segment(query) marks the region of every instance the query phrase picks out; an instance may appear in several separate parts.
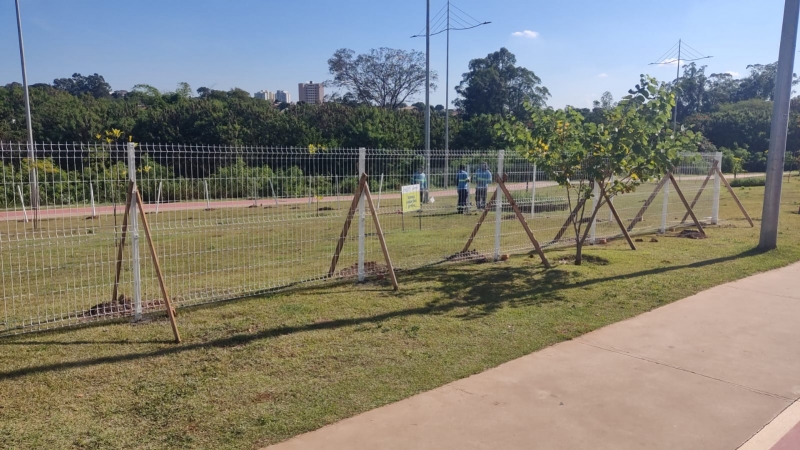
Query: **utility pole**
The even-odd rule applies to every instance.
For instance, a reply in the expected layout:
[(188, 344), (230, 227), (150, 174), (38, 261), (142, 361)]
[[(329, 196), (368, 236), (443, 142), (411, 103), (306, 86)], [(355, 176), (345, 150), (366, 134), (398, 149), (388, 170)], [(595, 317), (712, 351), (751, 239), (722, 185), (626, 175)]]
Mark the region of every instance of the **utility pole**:
[(800, 0), (786, 0), (785, 5), (775, 87), (774, 101), (768, 153), (765, 191), (760, 238), (758, 246), (758, 250), (770, 250), (777, 247), (777, 240), (783, 172), (788, 126), (791, 90), (798, 26), (798, 18), (800, 14)]
[(426, 85), (426, 95), (425, 124), (425, 156), (426, 160), (425, 169), (427, 179), (431, 181), (431, 170), (430, 127), (430, 0), (426, 0)]
[[(678, 48), (677, 68), (675, 85), (677, 89), (680, 78), (681, 55), (682, 45), (682, 39), (679, 39)], [(675, 134), (677, 130), (677, 125), (678, 103), (677, 98), (676, 98), (674, 110), (673, 125), (673, 134)]]
[(38, 224), (39, 199), (38, 186), (38, 176), (35, 161), (35, 150), (33, 137), (29, 90), (27, 79), (26, 63), (25, 59), (23, 39), (19, 0), (15, 0), (20, 54), (26, 112), (26, 117), (28, 136), (29, 181), (30, 185), (31, 208), (34, 210), (34, 228), (37, 228)]
[(447, 23), (446, 46), (446, 91), (445, 114), (445, 147), (444, 178), (444, 188), (448, 189), (449, 167), (449, 87), (449, 58), (450, 36), (450, 0), (447, 0)]
[[(700, 60), (713, 58), (713, 56), (705, 56), (701, 54), (679, 39), (678, 43), (674, 45), (661, 57), (656, 61), (648, 65), (668, 65), (676, 62), (677, 66), (675, 83), (676, 95), (676, 101), (673, 114), (673, 134), (677, 133), (677, 126), (678, 104), (677, 91), (681, 76), (680, 70), (681, 68), (681, 62), (691, 62)], [(683, 59), (685, 53), (689, 59)]]

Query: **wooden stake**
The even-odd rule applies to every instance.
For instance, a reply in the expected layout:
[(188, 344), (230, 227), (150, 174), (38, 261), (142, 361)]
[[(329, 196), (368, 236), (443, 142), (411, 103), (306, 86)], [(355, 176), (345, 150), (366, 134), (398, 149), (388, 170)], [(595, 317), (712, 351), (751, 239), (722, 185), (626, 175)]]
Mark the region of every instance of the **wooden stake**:
[[(628, 233), (641, 221), (644, 214), (654, 200), (657, 195), (666, 183), (669, 177), (665, 175), (658, 183), (655, 189), (627, 228)], [(667, 174), (671, 176), (671, 173)]]
[(369, 208), (373, 219), (377, 234), (385, 259), (393, 287), (395, 291), (399, 289), (394, 269), (380, 224), (375, 206), (372, 200), (368, 184), (365, 179), (364, 186), (364, 193), (366, 197), (367, 205)]
[(129, 184), (127, 192), (126, 205), (123, 217), (121, 236), (119, 244), (117, 261), (116, 266), (115, 282), (114, 282), (112, 298), (112, 304), (117, 301), (118, 287), (120, 278), (124, 245), (126, 237), (128, 222), (129, 212), (133, 198), (134, 186), (134, 182), (129, 182)]
[(500, 189), (496, 189), (491, 198), (486, 204), (483, 212), (475, 226), (467, 242), (462, 251), (463, 254), (468, 251), (482, 224), (487, 216), (490, 209), (490, 205), (496, 201), (497, 195)]
[(636, 250), (636, 247), (628, 231), (625, 227), (612, 201), (611, 202), (607, 192), (603, 187), (603, 183), (599, 181), (600, 187), (606, 202), (611, 210), (613, 216), (624, 236), (629, 245), (632, 250)]
[(719, 168), (716, 169), (722, 181), (733, 198), (735, 202), (749, 223), (751, 227), (754, 227), (754, 224), (750, 216), (738, 198), (733, 189)]
[(702, 226), (698, 220), (682, 192), (679, 187), (677, 182), (671, 172), (668, 175), (668, 176), (681, 200), (694, 222), (700, 233), (701, 233), (705, 238), (706, 234)]
[[(689, 207), (693, 210), (703, 192), (711, 178), (711, 177), (717, 170), (717, 162), (715, 159), (712, 164), (712, 167), (707, 175), (700, 188)], [(688, 211), (682, 218), (680, 223), (684, 223), (689, 216)]]
[(143, 203), (138, 189), (135, 190), (136, 199), (140, 212), (144, 229), (149, 246), (150, 252), (155, 268), (156, 273), (165, 303), (166, 309), (175, 338), (175, 343), (181, 343), (181, 339), (175, 317), (175, 312), (168, 294), (160, 264), (151, 235), (150, 229), (145, 212)]
[(332, 277), (334, 275), (341, 251), (345, 243), (347, 235), (358, 206), (362, 192), (366, 183), (367, 178), (366, 174), (363, 174), (360, 180), (357, 188), (347, 216), (334, 254), (332, 260), (328, 275), (328, 277)]
[(544, 254), (538, 242), (535, 238), (519, 208), (502, 180), (498, 180), (498, 187), (502, 190), (518, 219), (522, 225), (540, 258), (544, 266), (549, 269), (551, 265)]
[(578, 211), (582, 208), (586, 200), (587, 199), (581, 198), (578, 202), (576, 206), (572, 211), (570, 215), (565, 222), (555, 237), (548, 243), (551, 244), (558, 242), (563, 236), (577, 215)]

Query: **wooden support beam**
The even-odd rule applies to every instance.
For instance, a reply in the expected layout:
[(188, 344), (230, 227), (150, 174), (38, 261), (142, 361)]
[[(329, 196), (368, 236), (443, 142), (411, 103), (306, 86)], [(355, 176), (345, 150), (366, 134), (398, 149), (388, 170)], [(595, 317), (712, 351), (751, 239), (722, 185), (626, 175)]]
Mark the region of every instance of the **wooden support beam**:
[(571, 213), (565, 222), (562, 226), (557, 234), (548, 244), (552, 244), (558, 242), (563, 236), (566, 232), (569, 226), (571, 225), (578, 213), (586, 202), (586, 198), (581, 198), (578, 202), (576, 206), (571, 212)]
[(534, 236), (519, 208), (502, 180), (498, 180), (498, 188), (502, 190), (518, 219), (522, 225), (541, 260), (544, 266), (549, 269), (551, 265), (543, 252), (539, 243)]
[(632, 250), (636, 250), (636, 247), (630, 235), (628, 230), (624, 225), (614, 205), (610, 200), (608, 194), (604, 188), (603, 190), (602, 182), (600, 182), (601, 191), (611, 211), (613, 216), (624, 236), (629, 245)]
[(694, 213), (682, 192), (677, 182), (671, 172), (668, 175), (668, 176), (674, 187), (679, 197), (693, 220), (695, 225), (700, 233), (705, 237), (706, 235), (704, 230)]
[[(717, 170), (717, 162), (718, 161), (714, 160), (711, 168), (700, 188), (690, 205), (690, 208), (693, 210), (711, 178)], [(684, 223), (689, 216), (688, 211), (682, 218), (680, 223)]]
[(467, 252), (478, 232), (489, 212), (491, 206), (496, 200), (499, 189), (496, 189), (491, 198), (486, 204), (486, 205), (467, 242), (462, 251), (462, 253)]
[(181, 339), (175, 318), (176, 314), (167, 291), (162, 270), (152, 238), (150, 229), (145, 212), (143, 203), (138, 189), (135, 189), (136, 202), (139, 208), (145, 233), (149, 246), (150, 252), (155, 268), (156, 273), (166, 308), (168, 316), (175, 339), (175, 343), (181, 343)]
[(117, 302), (118, 288), (120, 279), (124, 245), (127, 232), (129, 212), (133, 198), (135, 183), (131, 181), (128, 186), (126, 201), (126, 205), (123, 217), (121, 237), (119, 244), (114, 283), (111, 303)]
[(667, 174), (659, 182), (654, 190), (650, 196), (646, 201), (631, 223), (627, 228), (627, 231), (630, 232), (641, 220), (646, 211), (652, 203), (657, 195), (663, 187), (667, 182), (671, 173)]
[(332, 259), (331, 265), (329, 270), (328, 277), (332, 277), (333, 276), (342, 250), (346, 240), (349, 229), (351, 226), (352, 220), (357, 210), (361, 195), (365, 185), (366, 185), (367, 174), (363, 174), (360, 180), (344, 224), (343, 229), (340, 235), (335, 252)]
[(390, 257), (383, 232), (379, 222), (377, 212), (371, 196), (368, 184), (365, 179), (363, 190), (365, 194), (368, 208), (369, 207), (377, 234), (387, 266), (392, 284), (395, 291), (399, 289), (394, 268)]
[(732, 187), (727, 180), (719, 168), (716, 168), (718, 174), (737, 205), (749, 223), (751, 227), (754, 227), (754, 223), (750, 216), (740, 201), (738, 197), (735, 193)]

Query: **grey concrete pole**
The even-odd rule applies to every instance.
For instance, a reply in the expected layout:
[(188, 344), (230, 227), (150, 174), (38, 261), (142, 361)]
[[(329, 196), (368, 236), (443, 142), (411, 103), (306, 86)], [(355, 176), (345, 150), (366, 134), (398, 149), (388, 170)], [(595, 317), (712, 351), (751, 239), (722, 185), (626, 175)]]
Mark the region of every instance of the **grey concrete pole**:
[(769, 250), (777, 247), (777, 240), (782, 184), (782, 179), (788, 128), (789, 113), (798, 25), (798, 18), (800, 14), (800, 0), (786, 0), (785, 5), (775, 89), (773, 110), (767, 166), (765, 194), (764, 198), (760, 239), (757, 249), (764, 250)]

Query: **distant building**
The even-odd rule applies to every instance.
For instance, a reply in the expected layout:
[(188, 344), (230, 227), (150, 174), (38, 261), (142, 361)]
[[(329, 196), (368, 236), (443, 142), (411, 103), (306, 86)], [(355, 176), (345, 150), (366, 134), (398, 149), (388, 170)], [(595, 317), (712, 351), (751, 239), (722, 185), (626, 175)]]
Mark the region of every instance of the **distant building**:
[(291, 97), (289, 93), (285, 91), (281, 90), (277, 90), (275, 94), (275, 100), (282, 103), (291, 103)]
[(256, 92), (254, 95), (255, 98), (269, 101), (274, 102), (276, 98), (275, 93), (265, 90), (261, 90), (263, 91)]
[(319, 83), (314, 83), (311, 81), (308, 83), (299, 83), (299, 96), (298, 101), (302, 101), (308, 104), (320, 104), (324, 102), (324, 86)]

